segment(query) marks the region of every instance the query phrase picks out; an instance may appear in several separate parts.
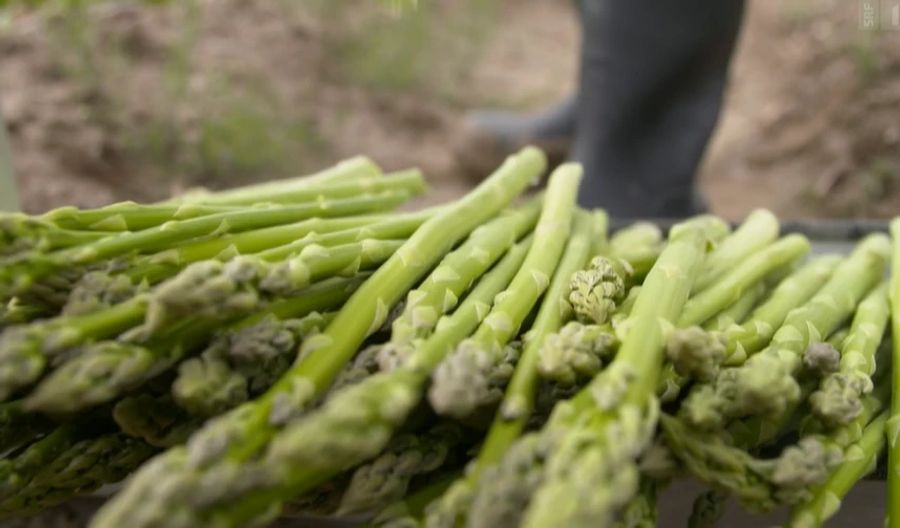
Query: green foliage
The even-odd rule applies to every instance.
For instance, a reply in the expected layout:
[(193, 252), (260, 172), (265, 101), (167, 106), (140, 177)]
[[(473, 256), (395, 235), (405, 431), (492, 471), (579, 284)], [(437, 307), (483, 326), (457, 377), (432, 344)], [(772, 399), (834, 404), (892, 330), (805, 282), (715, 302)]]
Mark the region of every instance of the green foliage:
[(298, 8), (296, 3), (284, 2), (287, 12), (315, 13), (330, 30), (323, 36), (331, 54), (335, 56), (338, 73), (354, 82), (374, 90), (415, 90), (452, 101), (459, 97), (457, 87), (461, 79), (465, 79), (481, 51), (498, 14), (499, 0), (468, 0), (453, 3), (386, 0), (378, 3), (336, 2), (313, 0)]

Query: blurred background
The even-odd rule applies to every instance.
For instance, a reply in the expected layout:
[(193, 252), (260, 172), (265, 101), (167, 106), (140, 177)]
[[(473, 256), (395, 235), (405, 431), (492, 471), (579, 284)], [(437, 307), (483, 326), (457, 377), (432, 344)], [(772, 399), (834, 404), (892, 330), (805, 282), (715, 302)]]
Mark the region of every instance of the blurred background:
[[(539, 0), (490, 0), (420, 1), (414, 10), (369, 0), (187, 0), (166, 2), (55, 0), (35, 4), (12, 3), (0, 8), (0, 110), (6, 122), (22, 208), (33, 213), (66, 204), (92, 207), (120, 199), (157, 200), (197, 185), (217, 188), (312, 171), (362, 152), (389, 170), (418, 164), (427, 172), (435, 202), (462, 194), (474, 181), (459, 162), (463, 114), (476, 106), (535, 110), (574, 91), (579, 36), (572, 2)], [(784, 217), (890, 217), (900, 212), (900, 31), (860, 29), (858, 2), (843, 0), (751, 0), (733, 65), (725, 109), (701, 170), (701, 182), (715, 212), (734, 219), (761, 205)]]

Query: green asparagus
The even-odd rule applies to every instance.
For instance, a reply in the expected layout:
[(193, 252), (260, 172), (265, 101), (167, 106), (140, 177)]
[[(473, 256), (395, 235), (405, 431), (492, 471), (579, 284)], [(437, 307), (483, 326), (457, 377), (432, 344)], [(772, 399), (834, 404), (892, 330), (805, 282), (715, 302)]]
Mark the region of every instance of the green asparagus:
[[(249, 483), (267, 489), (266, 482), (272, 478), (268, 471), (262, 471), (256, 479), (243, 472), (227, 477), (228, 473), (265, 447), (276, 432), (298, 416), (315, 398), (323, 393), (366, 336), (382, 325), (391, 307), (454, 244), (501, 209), (544, 169), (547, 160), (538, 149), (526, 148), (509, 159), (496, 172), (465, 198), (442, 210), (419, 228), (413, 236), (354, 293), (325, 332), (304, 343), (301, 360), (274, 386), (261, 397), (213, 420), (192, 437), (185, 451), (171, 451), (146, 465), (118, 498), (110, 502), (93, 521), (92, 526), (153, 525), (155, 514), (147, 515), (148, 510), (165, 511), (174, 499), (183, 504), (183, 498), (157, 493), (152, 484), (163, 470), (174, 483), (183, 478), (193, 479), (195, 474), (215, 474), (219, 488), (228, 495), (229, 485), (238, 482), (245, 488)], [(239, 495), (205, 508), (198, 504), (182, 509), (178, 517), (186, 526), (201, 524), (190, 519), (215, 519), (239, 525), (268, 511), (282, 498), (280, 493), (253, 494), (247, 489), (248, 500), (238, 501)], [(278, 486), (279, 490), (286, 493), (298, 485), (293, 481), (291, 486)], [(268, 452), (278, 452), (276, 441)]]
[(519, 354), (513, 352), (512, 361), (504, 361), (511, 351), (509, 344), (536, 302), (545, 292), (562, 253), (571, 227), (577, 190), (581, 175), (580, 166), (562, 165), (551, 176), (543, 210), (537, 225), (533, 245), (521, 269), (505, 291), (495, 301), (490, 313), (472, 337), (464, 341), (436, 368), (429, 394), (430, 405), (440, 414), (461, 418), (483, 411), (499, 402), (505, 386), (512, 374), (514, 361)]

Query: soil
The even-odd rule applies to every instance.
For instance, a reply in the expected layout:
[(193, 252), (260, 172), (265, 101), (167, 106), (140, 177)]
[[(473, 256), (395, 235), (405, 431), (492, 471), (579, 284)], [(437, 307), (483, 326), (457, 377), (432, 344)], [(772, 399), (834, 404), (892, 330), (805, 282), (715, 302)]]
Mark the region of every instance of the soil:
[[(0, 101), (10, 132), (14, 163), (25, 209), (39, 211), (65, 204), (93, 206), (121, 199), (155, 200), (195, 185), (217, 187), (312, 170), (357, 153), (365, 153), (390, 170), (417, 164), (425, 170), (434, 189), (431, 202), (461, 195), (471, 184), (452, 147), (463, 132), (463, 118), (467, 108), (498, 105), (519, 109), (536, 108), (570, 94), (576, 74), (577, 27), (570, 3), (535, 0), (499, 0), (483, 38), (473, 39), (464, 31), (436, 33), (438, 53), (421, 57), (418, 81), (394, 86), (390, 70), (382, 78), (362, 79), (347, 66), (348, 33), (371, 20), (371, 5), (357, 14), (281, 2), (230, 0), (196, 0), (194, 11), (170, 4), (162, 7), (129, 2), (102, 2), (85, 13), (99, 74), (85, 75), (84, 60), (73, 74), (71, 50), (59, 45), (60, 14), (50, 10), (13, 12), (0, 32)], [(735, 219), (763, 205), (786, 217), (868, 216), (889, 217), (900, 211), (900, 31), (868, 32), (858, 28), (856, 2), (800, 0), (750, 2), (720, 125), (699, 176), (716, 212)], [(261, 122), (255, 114), (235, 116), (236, 127), (258, 137), (234, 139), (236, 162), (218, 152), (201, 157), (211, 125), (223, 123), (237, 109), (266, 109)], [(229, 89), (245, 88), (256, 95), (228, 106), (220, 101), (223, 77)], [(184, 64), (173, 58), (173, 44), (185, 38), (184, 26), (194, 27)], [(296, 142), (266, 158), (257, 151), (293, 139), (294, 123), (304, 124)], [(459, 4), (438, 2), (432, 16), (460, 18)], [(478, 43), (476, 51), (455, 52), (467, 39)], [(152, 143), (134, 142), (145, 131), (156, 131)], [(106, 46), (114, 46), (126, 66), (116, 65)], [(169, 89), (173, 72), (183, 71), (176, 90)], [(232, 130), (215, 128), (218, 138)]]

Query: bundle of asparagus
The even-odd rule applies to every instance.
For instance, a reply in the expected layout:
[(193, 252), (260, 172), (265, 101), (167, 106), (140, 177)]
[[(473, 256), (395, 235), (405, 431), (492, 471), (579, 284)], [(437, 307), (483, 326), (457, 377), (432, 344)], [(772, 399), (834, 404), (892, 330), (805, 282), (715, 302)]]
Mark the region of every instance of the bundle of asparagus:
[[(886, 444), (894, 467), (898, 459), (900, 344), (884, 337), (900, 329), (900, 285), (883, 280), (889, 261), (900, 276), (900, 219), (892, 225), (894, 244), (880, 233), (862, 240), (850, 256), (808, 256), (811, 244), (801, 235), (780, 236), (778, 220), (766, 211), (755, 211), (735, 230), (711, 215), (687, 219), (664, 234), (652, 224), (639, 223), (609, 235), (606, 214), (576, 207), (581, 167), (564, 163), (549, 175), (544, 193), (516, 200), (545, 171), (545, 155), (531, 146), (513, 155), (469, 195), (437, 208), (412, 213), (388, 211), (425, 188), (417, 170), (385, 175), (370, 161), (357, 157), (313, 176), (214, 193), (196, 193), (151, 206), (126, 203), (90, 210), (64, 208), (38, 216), (6, 215), (0, 222), (0, 294), (4, 303), (0, 341), (0, 517), (22, 517), (130, 476), (90, 523), (95, 528), (265, 525), (288, 511), (364, 515), (372, 526), (482, 527), (545, 526), (653, 526), (658, 493), (688, 474), (711, 486), (695, 503), (691, 525), (712, 526), (729, 496), (757, 513), (788, 505), (793, 527), (819, 526), (835, 513), (844, 495), (873, 468)], [(900, 527), (900, 470), (888, 471), (889, 521)]]

